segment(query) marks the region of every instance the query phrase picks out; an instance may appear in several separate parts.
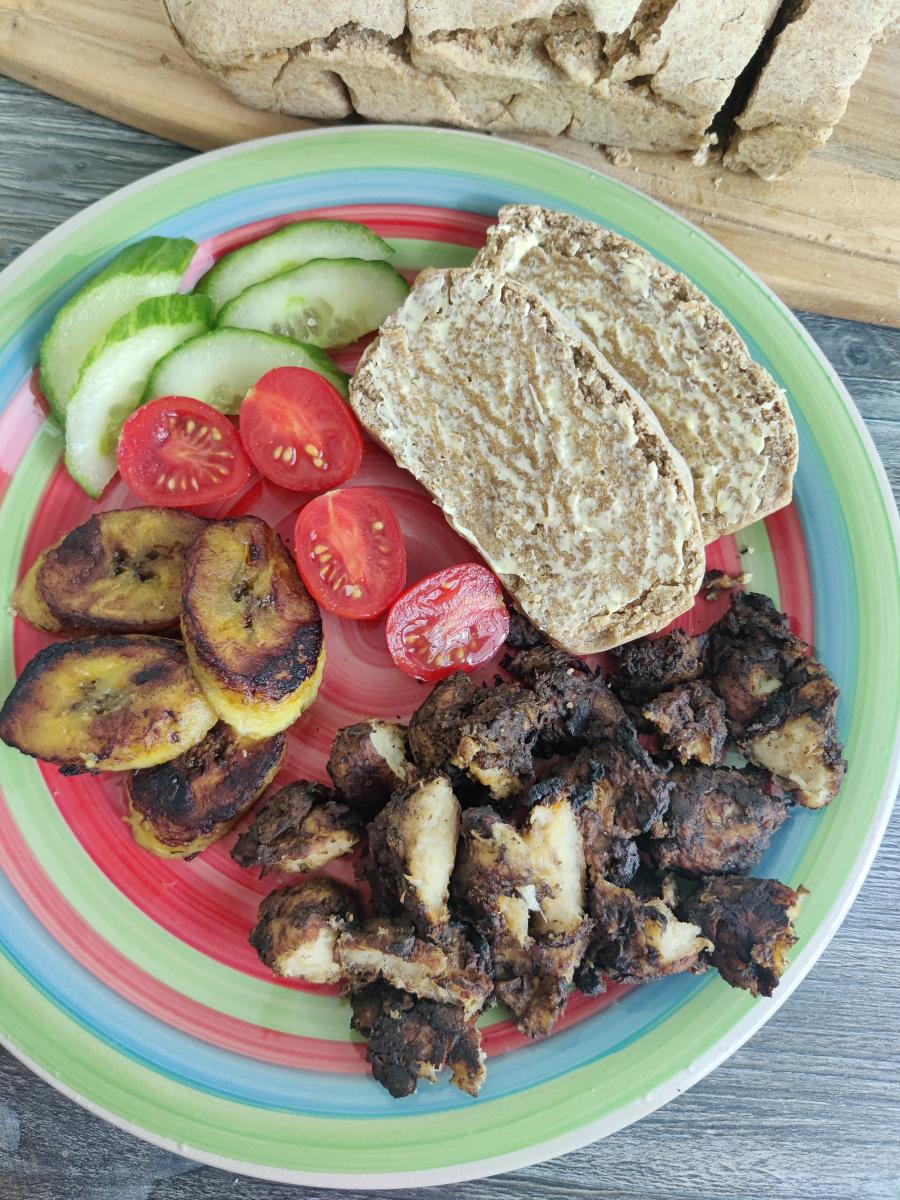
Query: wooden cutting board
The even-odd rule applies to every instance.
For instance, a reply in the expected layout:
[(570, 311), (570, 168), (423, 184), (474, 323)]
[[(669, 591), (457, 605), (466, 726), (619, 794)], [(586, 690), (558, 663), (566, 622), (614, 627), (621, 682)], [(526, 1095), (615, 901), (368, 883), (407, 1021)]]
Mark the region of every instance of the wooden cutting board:
[[(876, 49), (845, 116), (829, 143), (792, 177), (774, 184), (730, 172), (714, 162), (699, 168), (677, 156), (632, 154), (630, 161), (613, 165), (602, 151), (564, 139), (528, 139), (638, 187), (694, 220), (751, 266), (791, 307), (900, 327), (900, 38)], [(135, 127), (202, 149), (314, 125), (309, 121), (246, 109), (221, 90), (187, 56), (171, 30), (158, 0), (0, 0), (0, 72)]]

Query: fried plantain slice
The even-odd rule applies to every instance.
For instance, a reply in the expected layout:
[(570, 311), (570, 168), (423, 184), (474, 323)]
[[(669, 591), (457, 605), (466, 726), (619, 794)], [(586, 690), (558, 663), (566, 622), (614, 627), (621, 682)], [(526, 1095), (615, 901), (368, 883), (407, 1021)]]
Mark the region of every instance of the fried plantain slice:
[(116, 635), (58, 643), (43, 649), (29, 662), (0, 711), (0, 739), (31, 756), (58, 764), (65, 773), (148, 768), (171, 760), (199, 742), (217, 720), (192, 673), (183, 647), (175, 641), (146, 635)]
[(59, 633), (63, 631), (62, 625), (54, 616), (43, 597), (38, 585), (39, 575), (51, 548), (42, 553), (19, 583), (13, 594), (12, 607), (20, 617), (36, 628), (49, 633)]
[(206, 523), (192, 514), (152, 507), (97, 513), (44, 553), (15, 594), (14, 604), (21, 616), (43, 629), (50, 629), (44, 618), (44, 608), (56, 625), (55, 630), (104, 633), (160, 633), (177, 628), (181, 609), (181, 586), (185, 553)]
[(191, 665), (209, 701), (221, 719), (246, 736), (267, 737), (288, 728), (315, 699), (324, 669), (325, 655), (322, 622), (318, 607), (304, 588), (295, 565), (276, 532), (259, 518), (249, 516), (209, 523), (187, 553), (183, 589), (182, 630)]
[(126, 781), (126, 793), (129, 804), (128, 820), (135, 840), (144, 848), (162, 857), (193, 857), (225, 834), (259, 797), (275, 776), (284, 757), (285, 739), (283, 734), (260, 740), (244, 738), (221, 721), (194, 747), (169, 762), (153, 768), (131, 772)]

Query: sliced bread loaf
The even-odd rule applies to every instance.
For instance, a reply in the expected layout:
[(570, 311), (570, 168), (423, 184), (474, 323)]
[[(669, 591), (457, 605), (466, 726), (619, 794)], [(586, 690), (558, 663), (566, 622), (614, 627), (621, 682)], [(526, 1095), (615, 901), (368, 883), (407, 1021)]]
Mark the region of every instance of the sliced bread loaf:
[(725, 156), (725, 164), (735, 170), (751, 170), (768, 181), (780, 178), (826, 141), (846, 110), (850, 91), (864, 69), (874, 45), (895, 30), (900, 22), (900, 0), (799, 0), (778, 36), (744, 108), (736, 117), (736, 130)]
[(704, 572), (703, 543), (687, 470), (644, 402), (612, 371), (597, 349), (525, 286), (483, 270), (430, 271), (419, 276), (409, 297), (366, 351), (351, 382), (350, 402), (363, 424), (430, 492), (453, 526), (480, 551), (527, 615), (557, 643), (576, 653), (596, 652), (660, 628), (691, 606)]
[(752, 360), (737, 331), (697, 287), (636, 244), (587, 220), (533, 206), (517, 205), (501, 209), (498, 224), (489, 230), (487, 242), (474, 265), (505, 275), (534, 288), (599, 347), (612, 366), (646, 401), (692, 473), (696, 502), (706, 542), (735, 531), (790, 503), (798, 452), (796, 431), (786, 397), (769, 374)]

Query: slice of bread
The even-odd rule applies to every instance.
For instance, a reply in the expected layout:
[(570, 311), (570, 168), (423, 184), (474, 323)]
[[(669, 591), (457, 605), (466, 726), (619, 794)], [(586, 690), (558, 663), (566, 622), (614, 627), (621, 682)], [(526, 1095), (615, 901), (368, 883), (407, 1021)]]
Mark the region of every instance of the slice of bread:
[(661, 628), (692, 605), (704, 571), (703, 543), (687, 470), (646, 405), (611, 369), (594, 346), (527, 287), (481, 269), (423, 272), (401, 309), (386, 321), (377, 340), (365, 352), (350, 387), (350, 403), (369, 432), (428, 489), (453, 526), (478, 549), (526, 614), (556, 643), (576, 653), (597, 652)]
[(578, 217), (533, 206), (515, 205), (501, 209), (499, 223), (488, 231), (487, 242), (474, 264), (533, 287), (598, 346), (614, 368), (644, 398), (692, 473), (695, 499), (706, 542), (739, 529), (790, 503), (798, 450), (796, 430), (785, 395), (768, 373), (752, 360), (736, 329), (695, 285), (631, 241)]

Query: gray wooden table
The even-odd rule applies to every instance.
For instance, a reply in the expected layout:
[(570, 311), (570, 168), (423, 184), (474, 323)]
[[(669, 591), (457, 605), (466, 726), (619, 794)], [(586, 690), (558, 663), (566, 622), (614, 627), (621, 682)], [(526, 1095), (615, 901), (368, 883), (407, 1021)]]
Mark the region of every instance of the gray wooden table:
[[(613, 1197), (630, 1200), (715, 1198), (719, 1200), (898, 1200), (900, 1188), (900, 812), (898, 808), (869, 877), (843, 927), (804, 983), (753, 1040), (704, 1081), (656, 1114), (602, 1142), (541, 1166), (490, 1180), (422, 1191), (431, 1200), (516, 1200), (520, 1198)], [(107, 1125), (61, 1095), (0, 1050), (0, 1200), (260, 1200), (271, 1197), (314, 1198), (324, 1192), (234, 1177), (163, 1152)], [(150, 172), (190, 156), (188, 150), (97, 117), (0, 78), (0, 267), (83, 206)], [(834, 365), (856, 401), (887, 466), (896, 495), (900, 489), (900, 332), (801, 313), (800, 318)]]

